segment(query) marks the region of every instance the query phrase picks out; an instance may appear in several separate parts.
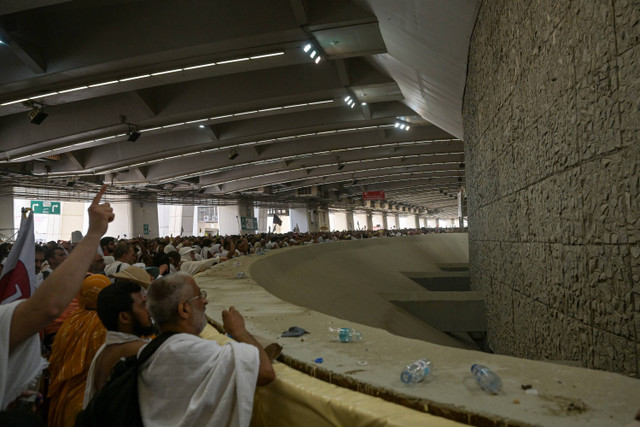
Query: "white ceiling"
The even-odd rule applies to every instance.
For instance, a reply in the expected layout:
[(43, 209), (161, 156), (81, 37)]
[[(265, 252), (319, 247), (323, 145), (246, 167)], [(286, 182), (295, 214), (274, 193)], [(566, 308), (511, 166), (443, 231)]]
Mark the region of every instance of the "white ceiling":
[[(468, 45), (480, 0), (389, 1), (385, 0), (124, 1), (86, 0), (77, 2), (35, 0), (0, 2), (0, 91), (0, 132), (0, 192), (38, 192), (39, 197), (81, 196), (103, 182), (113, 183), (117, 192), (135, 197), (179, 203), (222, 204), (242, 199), (273, 207), (309, 203), (323, 207), (371, 208), (362, 202), (362, 190), (384, 190), (389, 201), (409, 211), (456, 215), (458, 202), (451, 195), (464, 185), (464, 154), (461, 112)], [(43, 106), (47, 117), (39, 126), (28, 121), (29, 102)], [(302, 50), (310, 41), (323, 58), (318, 65)], [(407, 132), (392, 127), (397, 118), (412, 125)], [(349, 94), (359, 102), (353, 109), (343, 101)], [(142, 133), (135, 142), (127, 141), (130, 129)]]

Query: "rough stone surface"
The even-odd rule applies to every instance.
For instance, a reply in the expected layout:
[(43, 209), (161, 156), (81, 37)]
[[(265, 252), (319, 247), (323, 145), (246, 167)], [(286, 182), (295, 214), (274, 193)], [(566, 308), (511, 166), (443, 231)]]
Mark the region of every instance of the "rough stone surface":
[(463, 110), (465, 130), (469, 218), (470, 273), (473, 289), (485, 292), (488, 318), (488, 343), (494, 351), (526, 358), (575, 361), (583, 366), (640, 376), (640, 31), (640, 0), (629, 0), (556, 2), (552, 0), (527, 1), (495, 0), (482, 3), (470, 47), (469, 66)]

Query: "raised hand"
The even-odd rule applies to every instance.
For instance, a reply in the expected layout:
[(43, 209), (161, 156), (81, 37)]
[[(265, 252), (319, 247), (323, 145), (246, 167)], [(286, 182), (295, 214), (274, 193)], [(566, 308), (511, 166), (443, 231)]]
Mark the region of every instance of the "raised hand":
[(105, 183), (101, 188), (97, 195), (94, 198), (88, 210), (89, 216), (89, 226), (87, 234), (93, 234), (101, 236), (105, 234), (107, 230), (109, 222), (113, 221), (114, 217), (113, 209), (110, 207), (109, 203), (100, 204), (100, 201), (108, 186)]

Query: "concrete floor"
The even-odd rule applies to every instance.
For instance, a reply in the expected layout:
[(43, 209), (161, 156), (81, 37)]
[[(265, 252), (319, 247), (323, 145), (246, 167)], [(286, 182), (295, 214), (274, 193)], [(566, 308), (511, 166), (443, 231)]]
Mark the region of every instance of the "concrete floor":
[[(552, 425), (556, 426), (601, 425), (625, 425), (631, 422), (640, 407), (640, 381), (616, 374), (538, 361), (525, 360), (466, 349), (468, 345), (428, 326), (389, 303), (378, 293), (424, 290), (401, 272), (434, 271), (444, 263), (468, 263), (465, 234), (439, 234), (432, 235), (340, 242), (282, 249), (222, 263), (197, 276), (198, 282), (213, 298), (207, 307), (207, 315), (221, 323), (221, 311), (233, 304), (243, 313), (249, 330), (283, 346), (283, 360), (313, 375), (391, 398), (399, 402), (414, 402), (434, 413), (447, 414), (451, 418), (473, 423), (507, 421), (515, 425)], [(474, 362), (487, 365), (499, 374), (503, 381), (503, 391), (495, 396), (485, 394), (475, 383), (469, 369)], [(434, 374), (426, 381), (409, 387), (401, 382), (399, 376), (403, 366), (425, 356), (434, 363)], [(353, 327), (362, 332), (362, 343), (345, 344), (330, 338), (328, 332), (328, 327)], [(300, 338), (280, 338), (281, 333), (291, 326), (300, 326), (311, 333)], [(535, 393), (523, 391), (521, 385), (531, 385)], [(238, 272), (244, 272), (245, 278), (235, 278)], [(321, 364), (313, 362), (318, 358), (324, 359)]]

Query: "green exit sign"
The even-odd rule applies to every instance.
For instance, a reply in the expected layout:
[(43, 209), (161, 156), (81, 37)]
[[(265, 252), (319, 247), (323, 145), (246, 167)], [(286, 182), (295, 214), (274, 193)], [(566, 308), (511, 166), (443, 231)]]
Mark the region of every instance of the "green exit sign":
[(61, 207), (61, 202), (39, 201), (31, 201), (31, 209), (34, 214), (47, 214), (60, 215)]

